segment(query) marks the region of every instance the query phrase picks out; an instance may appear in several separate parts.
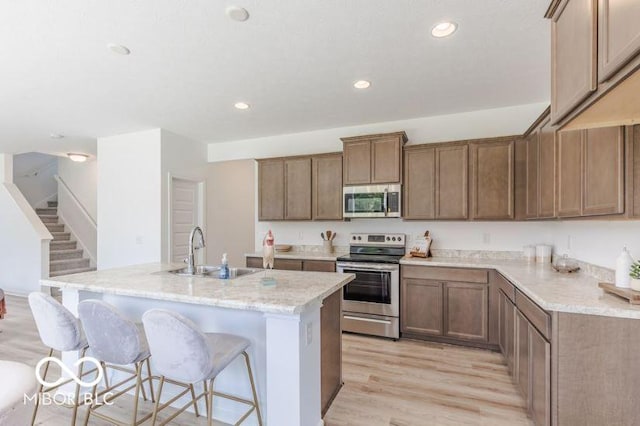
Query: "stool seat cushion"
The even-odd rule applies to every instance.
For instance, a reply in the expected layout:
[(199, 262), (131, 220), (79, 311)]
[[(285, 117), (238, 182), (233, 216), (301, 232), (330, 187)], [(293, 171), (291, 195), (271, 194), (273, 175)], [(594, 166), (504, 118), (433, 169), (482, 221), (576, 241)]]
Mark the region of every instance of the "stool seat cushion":
[(210, 355), (211, 369), (207, 375), (206, 379), (210, 379), (215, 377), (229, 364), (238, 356), (250, 346), (250, 342), (248, 339), (235, 335), (220, 333), (205, 333), (206, 340)]
[(25, 395), (31, 398), (35, 395), (37, 385), (35, 377), (34, 367), (29, 366), (25, 364), (17, 362), (0, 360), (0, 424), (13, 425), (28, 424), (27, 418), (30, 416), (32, 407), (29, 401), (25, 404)]
[(50, 296), (40, 292), (34, 292), (29, 294), (28, 301), (42, 342), (47, 346), (58, 351), (77, 351), (87, 347), (87, 341), (84, 335), (79, 321), (72, 313), (56, 300)]

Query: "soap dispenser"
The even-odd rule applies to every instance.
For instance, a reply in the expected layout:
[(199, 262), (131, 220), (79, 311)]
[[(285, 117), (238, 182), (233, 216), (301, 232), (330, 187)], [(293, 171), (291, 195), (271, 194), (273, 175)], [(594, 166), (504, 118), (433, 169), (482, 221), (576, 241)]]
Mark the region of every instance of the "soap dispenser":
[(229, 267), (228, 264), (227, 253), (224, 253), (222, 257), (221, 264), (219, 272), (219, 278), (222, 279), (229, 279), (230, 277)]
[(633, 259), (630, 254), (626, 247), (624, 247), (623, 250), (616, 260), (615, 285), (620, 288), (630, 288), (630, 275), (629, 275)]

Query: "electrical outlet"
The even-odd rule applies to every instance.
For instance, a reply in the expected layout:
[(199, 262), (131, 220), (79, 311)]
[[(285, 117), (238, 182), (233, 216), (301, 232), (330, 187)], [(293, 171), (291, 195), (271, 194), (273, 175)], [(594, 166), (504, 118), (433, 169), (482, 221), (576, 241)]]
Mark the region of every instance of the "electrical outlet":
[(313, 326), (312, 328), (313, 322), (312, 324), (311, 322), (306, 324), (306, 342), (307, 346), (311, 344), (312, 342)]
[(489, 245), (491, 242), (491, 234), (489, 233), (483, 233), (483, 242), (485, 245)]

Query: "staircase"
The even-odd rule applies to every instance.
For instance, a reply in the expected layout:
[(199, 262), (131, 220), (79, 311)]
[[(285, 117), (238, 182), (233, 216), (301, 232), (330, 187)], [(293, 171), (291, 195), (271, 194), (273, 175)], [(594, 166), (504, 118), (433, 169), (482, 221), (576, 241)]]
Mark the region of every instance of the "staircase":
[(36, 213), (52, 235), (53, 239), (50, 243), (50, 277), (65, 275), (96, 270), (96, 268), (90, 266), (90, 260), (83, 257), (83, 250), (76, 247), (78, 242), (71, 240), (71, 232), (65, 232), (65, 224), (61, 223), (57, 214), (57, 201), (50, 201), (47, 208), (37, 208)]

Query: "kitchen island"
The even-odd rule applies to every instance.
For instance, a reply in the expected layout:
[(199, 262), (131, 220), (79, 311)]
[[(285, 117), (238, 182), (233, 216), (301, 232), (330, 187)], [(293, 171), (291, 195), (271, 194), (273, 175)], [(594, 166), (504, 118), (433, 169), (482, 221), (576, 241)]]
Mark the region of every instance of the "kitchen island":
[[(260, 280), (264, 272), (246, 275), (230, 280), (221, 280), (209, 277), (182, 277), (167, 272), (183, 265), (159, 264), (147, 264), (51, 278), (41, 281), (41, 285), (62, 288), (64, 305), (76, 314), (78, 302), (87, 299), (100, 299), (114, 305), (132, 320), (139, 322), (144, 312), (152, 308), (163, 308), (179, 312), (197, 323), (204, 332), (222, 332), (240, 335), (252, 341), (249, 351), (253, 363), (259, 400), (266, 424), (282, 426), (307, 425), (322, 425), (321, 412), (321, 346), (323, 357), (326, 349), (320, 338), (327, 331), (321, 329), (321, 309), (324, 302), (339, 298), (341, 288), (355, 277), (351, 274), (317, 272), (275, 271), (268, 272), (278, 283), (273, 286), (263, 286)], [(246, 371), (241, 362), (233, 362), (216, 380), (216, 389), (248, 398), (251, 393)], [(214, 406), (215, 418), (233, 424), (241, 414), (243, 407), (217, 397)], [(64, 361), (69, 363), (74, 361), (70, 354), (65, 354)], [(340, 309), (338, 304), (335, 323), (339, 324)], [(258, 424), (253, 414), (248, 424)]]

